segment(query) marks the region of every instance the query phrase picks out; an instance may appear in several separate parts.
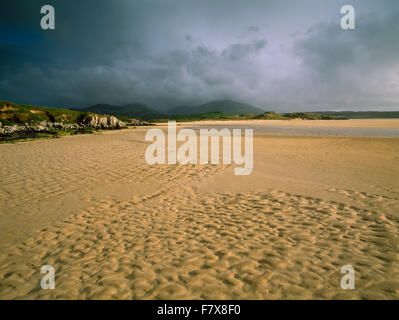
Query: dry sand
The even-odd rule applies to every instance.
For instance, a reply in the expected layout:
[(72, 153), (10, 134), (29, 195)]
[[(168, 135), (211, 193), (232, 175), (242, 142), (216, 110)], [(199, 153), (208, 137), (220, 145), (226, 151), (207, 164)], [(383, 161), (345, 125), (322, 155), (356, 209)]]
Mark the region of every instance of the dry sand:
[[(144, 140), (145, 128), (105, 132), (96, 134), (0, 145), (0, 299), (245, 299), (399, 299), (399, 138), (385, 138), (261, 135), (254, 138), (254, 172), (248, 176), (234, 176), (232, 165), (147, 165), (143, 154), (148, 144)], [(351, 264), (356, 270), (356, 290), (344, 290), (340, 288), (341, 266)], [(56, 274), (54, 291), (40, 289), (41, 265), (54, 265)], [(382, 126), (383, 120), (368, 121), (369, 125)], [(359, 120), (338, 122), (356, 126)]]

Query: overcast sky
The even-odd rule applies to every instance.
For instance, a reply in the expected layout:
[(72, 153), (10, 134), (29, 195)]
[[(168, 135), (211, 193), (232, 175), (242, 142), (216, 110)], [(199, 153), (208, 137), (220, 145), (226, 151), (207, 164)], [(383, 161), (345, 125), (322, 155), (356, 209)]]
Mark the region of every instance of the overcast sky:
[[(395, 0), (344, 0), (273, 0), (82, 0), (78, 1), (30, 0), (2, 0), (0, 4), (0, 99), (16, 102), (59, 107), (83, 107), (98, 103), (122, 104), (141, 102), (160, 109), (173, 106), (199, 104), (210, 100), (229, 99), (248, 103), (266, 109), (280, 111), (343, 110), (399, 110), (399, 83), (399, 2)], [(342, 30), (340, 26), (340, 7), (346, 4), (354, 5), (356, 12), (356, 30)], [(40, 27), (40, 7), (46, 4), (54, 5), (56, 29), (44, 31)]]

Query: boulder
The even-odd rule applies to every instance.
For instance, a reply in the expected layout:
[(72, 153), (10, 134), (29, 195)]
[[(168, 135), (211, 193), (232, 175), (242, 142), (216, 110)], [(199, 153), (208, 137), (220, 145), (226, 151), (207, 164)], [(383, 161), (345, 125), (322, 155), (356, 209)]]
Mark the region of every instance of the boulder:
[(113, 116), (103, 115), (91, 114), (87, 114), (79, 123), (90, 127), (103, 129), (108, 128), (121, 128), (126, 126), (125, 123)]
[(126, 125), (131, 126), (148, 126), (152, 124), (148, 122), (135, 119), (131, 119)]

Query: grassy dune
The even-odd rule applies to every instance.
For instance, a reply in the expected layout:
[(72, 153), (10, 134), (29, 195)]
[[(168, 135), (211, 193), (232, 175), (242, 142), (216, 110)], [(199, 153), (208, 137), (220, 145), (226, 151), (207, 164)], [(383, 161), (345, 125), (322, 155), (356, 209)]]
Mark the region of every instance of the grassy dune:
[(56, 122), (73, 123), (77, 123), (80, 118), (87, 114), (87, 112), (83, 112), (65, 109), (52, 108), (46, 107), (41, 107), (30, 105), (23, 105), (11, 102), (5, 101), (0, 101), (0, 122), (4, 125), (8, 125), (30, 123), (34, 123), (44, 121)]

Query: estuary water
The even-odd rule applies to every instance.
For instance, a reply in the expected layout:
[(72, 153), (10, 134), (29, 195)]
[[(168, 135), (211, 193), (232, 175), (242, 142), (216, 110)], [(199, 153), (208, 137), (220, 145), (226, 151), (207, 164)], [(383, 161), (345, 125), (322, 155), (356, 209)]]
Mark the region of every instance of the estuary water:
[(366, 137), (378, 137), (399, 138), (399, 128), (380, 128), (358, 127), (334, 127), (328, 126), (324, 127), (320, 126), (289, 126), (273, 124), (261, 124), (257, 123), (233, 124), (231, 122), (224, 124), (196, 124), (189, 127), (195, 130), (204, 129), (210, 129), (214, 128), (218, 130), (225, 128), (232, 130), (233, 129), (253, 129), (255, 134), (271, 134), (294, 135), (330, 136), (343, 136)]

